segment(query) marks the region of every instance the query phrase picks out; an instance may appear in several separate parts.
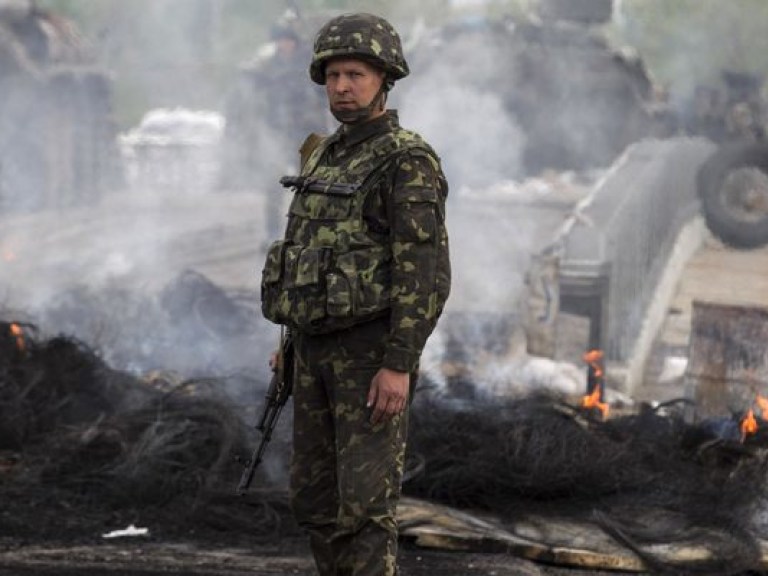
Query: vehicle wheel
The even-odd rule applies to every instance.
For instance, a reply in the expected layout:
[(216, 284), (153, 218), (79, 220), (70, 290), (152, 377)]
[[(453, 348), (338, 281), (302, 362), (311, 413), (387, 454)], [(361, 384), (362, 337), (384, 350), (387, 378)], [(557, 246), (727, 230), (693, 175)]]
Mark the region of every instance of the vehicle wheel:
[(738, 248), (755, 248), (768, 244), (768, 145), (764, 144), (745, 143), (723, 147), (707, 160), (698, 172), (697, 179), (698, 189), (706, 222), (711, 232), (726, 244)]

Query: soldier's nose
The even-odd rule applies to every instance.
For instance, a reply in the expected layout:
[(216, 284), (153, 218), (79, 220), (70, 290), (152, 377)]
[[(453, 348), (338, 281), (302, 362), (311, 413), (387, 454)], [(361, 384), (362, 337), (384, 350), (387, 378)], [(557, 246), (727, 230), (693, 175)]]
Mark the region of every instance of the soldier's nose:
[(338, 94), (342, 94), (348, 92), (350, 88), (350, 83), (346, 78), (340, 77), (335, 86), (335, 90)]

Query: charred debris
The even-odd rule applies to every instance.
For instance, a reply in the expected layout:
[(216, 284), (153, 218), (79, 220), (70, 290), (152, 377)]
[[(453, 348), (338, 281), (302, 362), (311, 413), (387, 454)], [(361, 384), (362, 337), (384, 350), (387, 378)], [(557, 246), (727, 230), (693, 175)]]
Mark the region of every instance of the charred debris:
[[(580, 400), (552, 394), (531, 394), (525, 397), (455, 397), (425, 380), (414, 400), (404, 493), (408, 495), (509, 520), (533, 512), (544, 518), (577, 518), (610, 535), (619, 544), (637, 553), (653, 573), (737, 574), (760, 567), (762, 528), (759, 518), (766, 496), (768, 427), (759, 417), (755, 434), (739, 434), (739, 413), (729, 424), (721, 421), (687, 422), (683, 400), (604, 417), (602, 411), (582, 407)], [(8, 318), (0, 322), (0, 491), (10, 505), (0, 521), (3, 533), (30, 536), (40, 531), (29, 515), (78, 514), (100, 519), (129, 518), (175, 530), (270, 540), (298, 530), (290, 518), (285, 492), (285, 477), (274, 470), (286, 467), (289, 430), (279, 429), (269, 449), (276, 461), (245, 498), (235, 496), (234, 489), (241, 470), (234, 457), (246, 454), (254, 438), (246, 423), (253, 418), (242, 402), (226, 394), (226, 377), (198, 377), (176, 380), (111, 368), (98, 351), (70, 336), (45, 337), (35, 325)], [(653, 544), (680, 542), (708, 550), (707, 557), (674, 564), (653, 554)], [(186, 305), (192, 310), (199, 305), (202, 279), (191, 274), (181, 281), (197, 286)], [(218, 331), (219, 336), (231, 341), (243, 338), (243, 333)], [(227, 303), (235, 319), (245, 312), (234, 300)]]

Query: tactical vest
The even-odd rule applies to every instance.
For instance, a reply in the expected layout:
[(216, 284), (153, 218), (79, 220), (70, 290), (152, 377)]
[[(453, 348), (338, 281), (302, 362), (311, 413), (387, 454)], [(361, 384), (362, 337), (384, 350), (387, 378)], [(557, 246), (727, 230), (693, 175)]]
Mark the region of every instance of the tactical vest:
[(406, 152), (435, 154), (417, 134), (398, 127), (391, 131), (376, 136), (365, 142), (347, 158), (340, 158), (333, 167), (319, 164), (329, 145), (328, 137), (309, 155), (299, 177), (285, 177), (280, 181), (294, 189), (285, 238), (270, 244), (261, 282), (262, 313), (269, 320), (309, 334), (326, 333), (346, 328), (383, 314), (390, 308), (392, 254), (388, 238), (369, 230), (363, 217), (367, 197), (387, 175), (398, 156)]

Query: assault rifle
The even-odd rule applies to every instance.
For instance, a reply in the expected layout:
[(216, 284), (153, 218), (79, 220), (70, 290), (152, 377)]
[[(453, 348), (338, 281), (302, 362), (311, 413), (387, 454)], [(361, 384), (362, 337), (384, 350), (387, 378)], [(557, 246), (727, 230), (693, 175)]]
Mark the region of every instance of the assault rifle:
[(245, 495), (253, 479), (257, 466), (261, 463), (264, 453), (269, 442), (282, 410), (292, 392), (293, 380), (293, 344), (291, 336), (281, 337), (281, 347), (278, 352), (273, 374), (265, 398), (265, 404), (260, 418), (255, 427), (262, 435), (261, 441), (248, 460), (243, 463), (245, 467), (241, 476), (237, 490), (238, 495)]
[(320, 193), (335, 196), (350, 196), (356, 193), (359, 188), (359, 184), (349, 184), (333, 182), (328, 181), (309, 176), (284, 176), (280, 178), (280, 184), (286, 188), (292, 188), (298, 192), (309, 192)]

